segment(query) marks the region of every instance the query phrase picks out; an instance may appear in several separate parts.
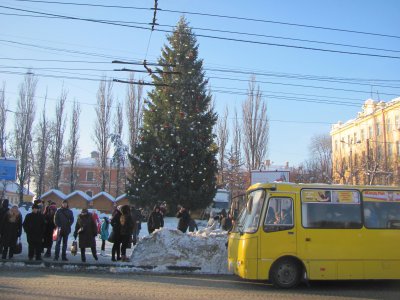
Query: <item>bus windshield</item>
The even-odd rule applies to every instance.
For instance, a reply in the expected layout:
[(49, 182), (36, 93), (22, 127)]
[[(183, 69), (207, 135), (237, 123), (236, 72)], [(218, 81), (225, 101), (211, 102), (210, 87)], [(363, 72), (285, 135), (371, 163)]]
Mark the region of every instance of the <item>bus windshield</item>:
[(240, 231), (242, 233), (253, 233), (257, 231), (259, 224), (261, 213), (262, 208), (265, 197), (265, 190), (257, 190), (248, 194), (246, 207), (243, 210), (238, 220), (237, 226), (236, 230)]

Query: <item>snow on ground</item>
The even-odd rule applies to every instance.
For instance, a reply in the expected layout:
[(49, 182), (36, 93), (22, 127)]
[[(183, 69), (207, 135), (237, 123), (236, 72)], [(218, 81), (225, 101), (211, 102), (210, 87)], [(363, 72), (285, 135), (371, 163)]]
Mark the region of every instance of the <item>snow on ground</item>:
[[(137, 266), (141, 270), (145, 270), (149, 272), (181, 272), (185, 269), (200, 273), (217, 274), (226, 274), (230, 272), (227, 269), (227, 251), (226, 247), (227, 233), (220, 230), (216, 230), (212, 231), (206, 228), (206, 221), (196, 221), (200, 230), (194, 233), (183, 233), (176, 230), (178, 219), (173, 217), (167, 217), (164, 221), (164, 228), (157, 230), (151, 235), (148, 234), (146, 223), (142, 223), (142, 228), (139, 235), (140, 239), (137, 245), (127, 250), (127, 255), (131, 257), (131, 262), (111, 262), (111, 255), (112, 244), (107, 241), (105, 249), (105, 256), (100, 256), (101, 240), (97, 236), (96, 241), (99, 260), (95, 261), (92, 256), (90, 249), (86, 249), (86, 254), (87, 264), (90, 264), (90, 268), (95, 269), (105, 265), (109, 265), (113, 266), (111, 272), (133, 272)], [(76, 256), (71, 255), (69, 251), (73, 240), (73, 233), (75, 226), (76, 220), (81, 210), (77, 209), (71, 209), (74, 215), (75, 221), (72, 227), (72, 231), (68, 241), (67, 255), (70, 265), (64, 265), (63, 268), (67, 270), (75, 270), (81, 261), (79, 248)], [(15, 260), (28, 260), (28, 246), (25, 233), (23, 232), (21, 239), (23, 250), (21, 254), (14, 256)], [(20, 262), (3, 261), (1, 265), (19, 267)], [(43, 258), (44, 262), (53, 262), (55, 243), (54, 241), (52, 249), (52, 258)], [(30, 211), (26, 211), (24, 207), (19, 209), (24, 219)], [(110, 215), (98, 213), (100, 218), (104, 216), (110, 217)], [(44, 263), (37, 266), (45, 267)]]

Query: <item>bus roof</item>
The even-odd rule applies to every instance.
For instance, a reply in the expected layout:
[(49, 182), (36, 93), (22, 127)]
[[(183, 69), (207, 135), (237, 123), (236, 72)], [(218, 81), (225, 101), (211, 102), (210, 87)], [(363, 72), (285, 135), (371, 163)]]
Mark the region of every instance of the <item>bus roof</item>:
[(262, 188), (266, 189), (277, 190), (288, 190), (308, 188), (332, 189), (353, 189), (368, 190), (372, 189), (379, 190), (399, 190), (400, 192), (400, 187), (396, 186), (372, 185), (352, 185), (336, 184), (314, 183), (301, 183), (276, 182), (272, 183), (257, 183), (252, 185), (247, 189), (248, 191)]

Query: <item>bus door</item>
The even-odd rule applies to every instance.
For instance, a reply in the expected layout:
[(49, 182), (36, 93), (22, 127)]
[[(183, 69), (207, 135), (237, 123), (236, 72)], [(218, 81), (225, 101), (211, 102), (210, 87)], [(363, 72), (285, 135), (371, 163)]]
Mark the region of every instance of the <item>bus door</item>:
[(296, 236), (294, 212), (295, 206), (295, 198), (296, 194), (292, 193), (269, 193), (264, 217), (260, 227), (260, 247), (258, 263), (258, 275), (259, 279), (268, 279), (268, 271), (275, 260), (282, 256), (289, 255), (296, 255), (297, 250), (296, 245), (297, 236)]

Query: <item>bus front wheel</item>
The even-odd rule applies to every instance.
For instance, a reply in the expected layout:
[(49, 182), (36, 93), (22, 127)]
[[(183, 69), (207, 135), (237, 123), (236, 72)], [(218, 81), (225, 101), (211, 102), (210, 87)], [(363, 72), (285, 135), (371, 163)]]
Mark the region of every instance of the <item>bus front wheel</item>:
[(281, 288), (292, 288), (296, 286), (300, 283), (302, 274), (302, 270), (301, 266), (299, 262), (292, 258), (287, 257), (279, 260), (275, 262), (271, 270), (270, 278), (274, 286)]

